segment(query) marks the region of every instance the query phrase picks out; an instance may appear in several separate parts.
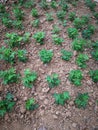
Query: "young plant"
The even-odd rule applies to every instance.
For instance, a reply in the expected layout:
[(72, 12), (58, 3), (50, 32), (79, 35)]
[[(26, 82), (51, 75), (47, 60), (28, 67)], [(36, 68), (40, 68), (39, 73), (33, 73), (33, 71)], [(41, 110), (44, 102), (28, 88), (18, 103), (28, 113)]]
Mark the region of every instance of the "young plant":
[(46, 78), (47, 81), (50, 88), (52, 88), (59, 85), (61, 81), (60, 80), (58, 74), (54, 73), (50, 76), (48, 75)]
[(81, 81), (83, 78), (83, 76), (81, 70), (71, 70), (69, 74), (69, 79), (74, 85), (79, 86), (81, 85)]
[(72, 58), (73, 53), (69, 51), (62, 49), (61, 52), (62, 56), (61, 57), (63, 60), (68, 61)]
[(89, 74), (90, 72), (90, 77), (91, 77), (93, 82), (97, 83), (98, 81), (98, 70), (90, 70)]
[(62, 10), (60, 11), (58, 11), (57, 14), (58, 19), (63, 20), (64, 20), (65, 16), (66, 16), (66, 12)]
[(76, 62), (78, 66), (82, 68), (86, 68), (87, 67), (86, 62), (86, 61), (90, 60), (89, 59), (88, 55), (84, 54), (79, 54), (77, 58), (76, 57)]
[(84, 18), (75, 18), (74, 21), (74, 26), (78, 29), (82, 29), (87, 23), (86, 24), (87, 20), (86, 22)]
[(96, 19), (97, 21), (98, 19), (98, 12), (94, 12), (93, 14)]
[(40, 21), (41, 20), (37, 19), (35, 20), (31, 23), (33, 27), (34, 27), (38, 28), (40, 23)]
[(98, 49), (95, 49), (95, 50), (91, 52), (92, 57), (97, 61), (98, 61)]
[(53, 55), (53, 51), (51, 50), (42, 49), (39, 53), (39, 56), (42, 62), (45, 63), (49, 63), (52, 59)]
[(86, 6), (90, 8), (91, 11), (95, 11), (96, 3), (97, 2), (92, 2), (92, 0), (85, 0), (85, 2)]
[(38, 17), (38, 13), (37, 9), (32, 9), (31, 13), (33, 17)]
[(67, 102), (70, 98), (69, 92), (67, 91), (64, 92), (59, 94), (58, 93), (54, 93), (54, 95), (53, 95), (55, 99), (55, 102), (56, 104), (64, 106), (65, 102)]
[(29, 42), (30, 38), (30, 34), (31, 33), (27, 32), (23, 35), (22, 40), (25, 44), (26, 43)]
[(13, 23), (12, 23), (14, 28), (19, 29), (23, 29), (23, 27), (24, 29), (23, 24), (21, 20), (14, 20)]
[(7, 48), (3, 47), (1, 48), (0, 49), (0, 60), (3, 60), (8, 62), (12, 64), (13, 62), (14, 64), (15, 58), (16, 53), (10, 48)]
[(67, 26), (67, 20), (63, 20), (63, 24), (62, 22), (64, 28), (65, 27)]
[(67, 1), (61, 0), (59, 4), (61, 7), (63, 11), (68, 11), (68, 7), (69, 8), (67, 3), (65, 2)]
[(32, 72), (28, 69), (27, 68), (24, 72), (23, 83), (25, 87), (32, 88), (37, 78), (37, 73), (32, 71)]
[(25, 2), (24, 7), (29, 8), (33, 7), (31, 8), (33, 8), (35, 4), (35, 1), (33, 0), (29, 0)]
[(72, 42), (72, 46), (73, 50), (79, 51), (83, 51), (84, 49), (85, 44), (86, 46), (86, 41), (83, 39), (76, 39)]
[(6, 11), (4, 4), (0, 3), (0, 14), (3, 13), (7, 12)]
[(25, 104), (27, 110), (34, 110), (38, 108), (39, 106), (35, 101), (35, 99), (33, 98), (31, 98), (27, 100)]
[(52, 36), (53, 43), (57, 45), (61, 45), (64, 41), (64, 39), (55, 34)]
[(14, 7), (13, 12), (17, 20), (23, 20), (24, 16), (24, 12), (18, 7)]
[(8, 112), (11, 112), (15, 104), (15, 101), (13, 99), (13, 95), (11, 93), (7, 93), (5, 99), (1, 100), (0, 101), (0, 116), (4, 117), (3, 116)]
[(10, 46), (8, 47), (15, 47), (20, 46), (21, 40), (22, 42), (22, 37), (20, 36), (16, 33), (6, 33), (6, 38), (8, 39), (4, 41)]
[(70, 21), (74, 21), (74, 20), (76, 17), (76, 13), (74, 12), (70, 12), (69, 15), (69, 17), (68, 17)]
[(34, 34), (33, 37), (36, 41), (36, 42), (40, 43), (40, 45), (44, 44), (45, 32), (38, 32)]
[(53, 0), (53, 1), (50, 2), (50, 6), (54, 9), (58, 8), (57, 7), (57, 2)]
[(17, 56), (18, 60), (22, 62), (26, 62), (27, 60), (27, 51), (25, 50), (18, 50), (17, 52)]
[(73, 38), (72, 39), (78, 38), (77, 37), (79, 34), (77, 29), (75, 28), (68, 28), (68, 30), (67, 30), (69, 38)]
[(56, 25), (53, 25), (53, 28), (52, 33), (57, 34), (60, 32), (60, 28)]
[(2, 17), (1, 21), (2, 19), (2, 24), (4, 24), (7, 28), (11, 28), (12, 27), (12, 23), (13, 23), (11, 19), (8, 17)]
[(78, 93), (78, 95), (75, 100), (76, 101), (74, 101), (76, 106), (79, 108), (84, 108), (85, 109), (88, 103), (89, 97), (88, 93)]
[(48, 10), (48, 5), (46, 1), (47, 0), (41, 0), (40, 5), (41, 8), (46, 10), (47, 8)]
[(46, 16), (46, 20), (49, 21), (53, 21), (53, 18), (52, 13), (47, 13)]
[(17, 82), (20, 76), (19, 74), (16, 74), (16, 69), (12, 68), (9, 69), (4, 71), (0, 71), (0, 78), (3, 79), (3, 84), (4, 84), (7, 85), (5, 84), (16, 83)]
[(82, 33), (82, 37), (85, 39), (90, 39), (92, 35), (93, 35), (95, 31), (95, 27), (92, 25), (88, 25), (87, 29), (83, 30)]

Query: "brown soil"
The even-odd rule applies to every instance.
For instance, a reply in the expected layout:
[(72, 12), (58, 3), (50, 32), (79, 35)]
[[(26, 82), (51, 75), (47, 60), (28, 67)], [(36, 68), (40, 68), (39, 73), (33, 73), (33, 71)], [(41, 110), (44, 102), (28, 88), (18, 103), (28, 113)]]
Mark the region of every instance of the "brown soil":
[[(36, 44), (33, 38), (31, 37), (30, 42), (23, 47), (28, 51), (28, 57), (29, 59), (27, 63), (18, 62), (14, 65), (17, 70), (23, 76), (24, 69), (30, 68), (31, 70), (35, 70), (38, 74), (38, 79), (32, 89), (25, 88), (22, 83), (4, 86), (1, 82), (0, 91), (0, 99), (5, 95), (8, 90), (13, 93), (17, 102), (14, 109), (11, 113), (7, 113), (3, 119), (0, 119), (0, 130), (36, 130), (42, 125), (46, 126), (47, 130), (92, 130), (95, 128), (98, 130), (98, 107), (96, 101), (98, 98), (98, 84), (96, 84), (89, 78), (88, 73), (90, 69), (98, 69), (98, 62), (92, 59), (90, 53), (90, 49), (86, 48), (84, 53), (88, 54), (90, 58), (87, 64), (88, 66), (83, 72), (84, 78), (82, 82), (82, 87), (75, 87), (68, 79), (68, 75), (71, 69), (79, 69), (75, 62), (75, 60), (77, 53), (71, 49), (71, 39), (69, 39), (67, 32), (67, 28), (73, 26), (69, 20), (67, 24), (67, 27), (63, 27), (59, 22), (56, 16), (56, 10), (50, 9), (46, 11), (40, 8), (38, 2), (36, 8), (38, 8), (40, 21), (41, 21), (40, 26), (38, 29), (32, 27), (30, 23), (34, 19), (31, 15), (31, 9), (22, 8), (25, 13), (25, 17), (23, 23), (25, 30), (23, 31), (12, 29), (8, 29), (0, 23), (0, 46), (5, 45), (4, 40), (5, 34), (8, 32), (17, 32), (21, 34), (25, 32), (30, 32), (32, 36), (35, 32), (40, 31), (45, 31), (46, 33), (45, 44), (43, 45)], [(90, 97), (88, 105), (86, 109), (80, 109), (76, 108), (74, 104), (74, 100), (78, 92), (88, 92)], [(83, 0), (79, 2), (77, 7), (73, 7), (73, 6), (69, 4), (70, 8), (69, 11), (76, 11), (78, 17), (79, 16), (89, 14), (92, 18), (90, 22), (96, 26), (96, 21), (92, 15), (92, 13), (85, 5)], [(53, 24), (58, 24), (61, 29), (60, 36), (64, 38), (65, 42), (60, 46), (52, 44), (51, 32)], [(54, 102), (53, 93), (56, 92), (61, 93), (59, 92), (69, 91), (71, 98), (65, 106), (56, 105)], [(42, 48), (51, 49), (53, 50), (54, 54), (52, 61), (48, 64), (43, 64), (39, 58), (38, 53)], [(50, 90), (47, 83), (45, 79), (47, 74), (48, 75), (54, 72), (58, 74), (61, 80), (61, 84), (57, 87)], [(34, 111), (25, 111), (25, 101), (33, 96), (39, 104), (39, 108)], [(62, 48), (73, 51), (74, 55), (71, 61), (67, 62), (62, 60), (60, 57), (61, 56), (60, 51)], [(50, 22), (46, 21), (46, 17), (45, 16), (46, 12), (53, 12), (54, 17), (54, 21)], [(10, 66), (10, 64), (6, 64), (1, 61), (0, 66), (0, 70), (8, 69)], [(98, 27), (95, 33), (91, 39), (95, 41), (98, 40)], [(11, 5), (10, 0), (6, 6), (9, 13), (11, 10)], [(96, 9), (98, 12), (98, 3)], [(66, 18), (68, 20), (68, 12)]]

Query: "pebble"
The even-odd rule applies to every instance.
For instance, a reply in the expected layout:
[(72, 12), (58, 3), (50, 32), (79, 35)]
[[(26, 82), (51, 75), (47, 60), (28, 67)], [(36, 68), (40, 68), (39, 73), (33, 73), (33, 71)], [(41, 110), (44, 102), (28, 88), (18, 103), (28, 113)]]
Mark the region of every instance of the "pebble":
[(77, 125), (76, 123), (72, 123), (72, 125), (75, 129)]
[(45, 99), (44, 102), (45, 105), (48, 105), (49, 101), (48, 99)]
[(26, 109), (22, 106), (20, 108), (20, 112), (23, 113), (25, 113)]
[(58, 119), (57, 115), (53, 115), (54, 120), (55, 119)]
[(42, 91), (43, 93), (47, 93), (49, 90), (49, 88), (43, 88)]
[(66, 112), (66, 117), (71, 117), (71, 112)]

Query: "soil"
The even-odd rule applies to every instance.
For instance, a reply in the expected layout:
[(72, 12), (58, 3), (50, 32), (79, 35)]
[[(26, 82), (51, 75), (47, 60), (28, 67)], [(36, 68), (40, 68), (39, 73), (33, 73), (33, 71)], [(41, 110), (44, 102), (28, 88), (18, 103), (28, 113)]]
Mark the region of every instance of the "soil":
[[(24, 69), (30, 68), (30, 70), (35, 70), (38, 74), (38, 78), (32, 89), (25, 88), (21, 82), (17, 84), (8, 85), (4, 86), (0, 80), (1, 84), (0, 89), (0, 99), (9, 91), (14, 94), (14, 100), (17, 101), (13, 111), (11, 113), (7, 113), (4, 118), (0, 118), (0, 130), (37, 130), (41, 126), (45, 126), (49, 130), (98, 130), (98, 107), (96, 101), (98, 98), (98, 84), (93, 82), (89, 76), (88, 73), (90, 69), (98, 69), (98, 63), (92, 58), (90, 54), (91, 50), (90, 48), (85, 48), (84, 53), (88, 54), (90, 58), (86, 65), (89, 66), (85, 69), (82, 69), (83, 75), (84, 76), (81, 87), (77, 87), (70, 83), (68, 77), (70, 70), (75, 69), (80, 69), (75, 62), (76, 57), (78, 53), (72, 50), (71, 45), (72, 40), (68, 37), (67, 30), (68, 27), (72, 27), (74, 25), (68, 19), (68, 12), (66, 16), (67, 24), (64, 28), (59, 21), (56, 16), (56, 11), (60, 10), (60, 6), (57, 10), (51, 8), (46, 11), (40, 8), (38, 0), (36, 6), (39, 12), (40, 26), (41, 27), (37, 28), (32, 27), (31, 22), (35, 19), (31, 15), (31, 8), (27, 9), (28, 8), (21, 8), (25, 13), (25, 17), (23, 21), (23, 24), (25, 28), (24, 30), (9, 29), (0, 23), (0, 47), (5, 45), (4, 41), (6, 32), (16, 32), (19, 34), (24, 34), (24, 32), (30, 32), (31, 34), (30, 42), (22, 47), (27, 50), (29, 59), (27, 63), (24, 63), (16, 61), (14, 66), (19, 73), (23, 76)], [(69, 12), (76, 11), (78, 17), (88, 14), (91, 18), (90, 23), (97, 27), (96, 31), (91, 40), (94, 41), (98, 40), (98, 25), (90, 10), (85, 5), (83, 0), (81, 0), (76, 7), (69, 4)], [(74, 104), (74, 100), (78, 93), (79, 92), (88, 92), (90, 97), (88, 105), (86, 109), (78, 109)], [(71, 98), (68, 103), (63, 106), (57, 105), (54, 102), (53, 93), (57, 92), (58, 94), (65, 91), (69, 91)], [(53, 44), (52, 39), (52, 26), (57, 23), (61, 30), (59, 35), (64, 38), (65, 42), (61, 46)], [(39, 51), (44, 48), (52, 49), (54, 53), (52, 60), (49, 64), (43, 64), (40, 59), (38, 55)], [(52, 74), (54, 72), (58, 74), (61, 80), (61, 84), (57, 87), (50, 90), (48, 85), (45, 79), (47, 75)], [(39, 104), (39, 108), (34, 111), (26, 111), (25, 106), (25, 101), (33, 96)], [(35, 40), (32, 37), (34, 33), (40, 31), (45, 31), (46, 33), (45, 44), (43, 45), (35, 44)], [(63, 48), (73, 52), (74, 55), (71, 60), (67, 62), (62, 60), (60, 50)], [(54, 19), (52, 22), (46, 21), (46, 15), (45, 17), (46, 12), (53, 12)], [(11, 65), (4, 62), (0, 60), (0, 70), (4, 70), (10, 68)], [(8, 12), (12, 13), (12, 1), (7, 1), (6, 8)], [(95, 10), (98, 11), (98, 3)]]

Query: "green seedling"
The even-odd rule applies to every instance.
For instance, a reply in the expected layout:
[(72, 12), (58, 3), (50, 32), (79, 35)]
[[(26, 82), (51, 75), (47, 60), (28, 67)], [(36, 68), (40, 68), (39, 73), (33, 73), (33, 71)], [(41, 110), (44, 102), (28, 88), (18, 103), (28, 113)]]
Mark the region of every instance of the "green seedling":
[(64, 20), (65, 16), (66, 16), (66, 12), (62, 10), (60, 11), (58, 11), (57, 14), (58, 19), (63, 20)]
[(78, 37), (79, 34), (77, 29), (75, 28), (68, 28), (68, 30), (67, 30), (69, 38), (70, 38), (74, 39)]
[(89, 97), (88, 93), (78, 93), (78, 95), (75, 100), (76, 101), (74, 101), (76, 106), (79, 108), (84, 108), (85, 109), (88, 103)]
[(86, 68), (87, 67), (86, 62), (86, 61), (90, 60), (89, 59), (88, 55), (84, 54), (79, 54), (77, 58), (76, 57), (76, 62), (78, 66), (82, 68)]
[(85, 3), (87, 7), (90, 7), (88, 8), (92, 11), (95, 11), (96, 4), (97, 3), (92, 1), (92, 0), (85, 0)]
[(89, 75), (90, 73), (90, 77), (91, 77), (93, 82), (97, 83), (98, 81), (98, 70), (90, 70)]
[(82, 72), (79, 70), (71, 70), (69, 74), (69, 79), (73, 84), (77, 86), (81, 86), (81, 84), (82, 86), (81, 81), (83, 78)]
[(15, 83), (17, 82), (20, 76), (19, 74), (16, 74), (16, 69), (12, 68), (9, 69), (4, 71), (0, 71), (0, 78), (4, 81), (2, 83), (6, 85), (6, 84)]
[(24, 72), (23, 82), (24, 86), (28, 88), (32, 88), (33, 87), (35, 82), (37, 78), (37, 73), (33, 71), (32, 72), (28, 69), (27, 68)]
[(37, 9), (32, 9), (31, 13), (33, 17), (38, 17), (38, 13)]
[(18, 60), (22, 62), (26, 62), (28, 58), (27, 57), (27, 51), (25, 50), (18, 50), (17, 52), (17, 56)]
[(64, 41), (64, 39), (55, 34), (53, 36), (52, 34), (52, 39), (54, 44), (59, 45), (61, 45)]
[(14, 7), (13, 12), (17, 20), (23, 20), (24, 16), (24, 12), (18, 7)]
[(46, 16), (46, 20), (49, 21), (53, 21), (54, 20), (52, 14), (53, 13), (47, 13)]
[(13, 95), (11, 93), (7, 93), (5, 99), (1, 100), (0, 101), (0, 116), (3, 117), (4, 117), (4, 116), (7, 112), (11, 112), (15, 104), (15, 101), (13, 99)]
[(54, 73), (53, 74), (49, 76), (49, 74), (46, 78), (46, 79), (50, 88), (54, 88), (54, 87), (59, 85), (61, 81), (60, 80), (58, 74)]
[(3, 60), (8, 62), (12, 64), (15, 62), (15, 58), (16, 52), (14, 52), (11, 48), (7, 48), (4, 47), (0, 48), (0, 60)]
[(33, 37), (36, 41), (36, 42), (40, 43), (40, 45), (44, 44), (45, 34), (45, 32), (38, 32), (34, 34)]
[(54, 9), (56, 9), (58, 5), (57, 6), (57, 2), (53, 0), (52, 2), (51, 0), (50, 6)]
[(52, 59), (53, 55), (53, 51), (51, 50), (42, 49), (39, 53), (39, 56), (42, 62), (45, 63), (49, 63)]
[(39, 106), (35, 101), (35, 99), (33, 98), (31, 98), (27, 100), (25, 104), (26, 109), (28, 110), (32, 110), (32, 111), (38, 108)]
[(52, 33), (57, 34), (60, 32), (60, 28), (56, 25), (53, 25), (53, 28)]
[(70, 12), (69, 15), (69, 17), (68, 17), (70, 21), (74, 21), (74, 20), (76, 17), (76, 13), (74, 12)]
[(41, 0), (40, 5), (41, 8), (46, 10), (46, 9), (50, 8), (48, 6), (48, 2), (47, 4), (46, 0)]
[(34, 27), (38, 28), (40, 23), (40, 20), (38, 19), (35, 20), (34, 19), (32, 23), (31, 23), (33, 27)]
[(69, 92), (67, 91), (64, 92), (59, 94), (58, 93), (54, 93), (53, 97), (55, 98), (55, 102), (56, 104), (64, 106), (65, 102), (67, 102), (70, 98)]
[(63, 60), (68, 61), (72, 58), (73, 53), (69, 51), (62, 49), (61, 52), (62, 56), (61, 57)]
[(76, 39), (72, 42), (72, 46), (73, 50), (79, 51), (83, 51), (86, 44), (86, 41), (83, 39)]

